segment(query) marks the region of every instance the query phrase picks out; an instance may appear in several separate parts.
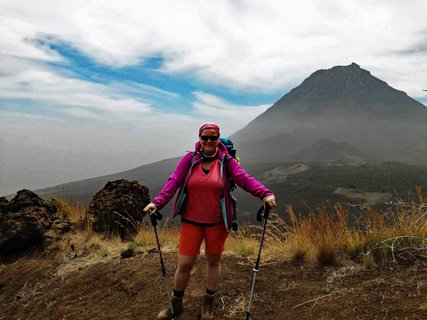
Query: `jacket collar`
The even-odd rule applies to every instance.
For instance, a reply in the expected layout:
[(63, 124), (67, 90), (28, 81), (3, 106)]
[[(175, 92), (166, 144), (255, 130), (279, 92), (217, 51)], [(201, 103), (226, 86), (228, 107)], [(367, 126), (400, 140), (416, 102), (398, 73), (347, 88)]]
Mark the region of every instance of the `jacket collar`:
[[(226, 146), (220, 141), (219, 140), (218, 149), (218, 159), (222, 159), (222, 157), (228, 153)], [(195, 144), (195, 151), (198, 152), (199, 152), (201, 148), (201, 144), (200, 141), (197, 141)]]

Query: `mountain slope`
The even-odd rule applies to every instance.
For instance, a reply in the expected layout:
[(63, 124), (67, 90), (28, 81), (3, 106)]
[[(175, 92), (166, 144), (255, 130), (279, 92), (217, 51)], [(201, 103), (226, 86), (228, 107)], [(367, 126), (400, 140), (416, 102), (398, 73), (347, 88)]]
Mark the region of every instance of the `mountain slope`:
[(139, 183), (144, 184), (150, 187), (151, 195), (152, 197), (167, 180), (170, 174), (175, 168), (179, 159), (180, 158), (172, 158), (149, 164), (140, 166), (130, 170), (109, 175), (98, 177), (62, 184), (47, 188), (36, 190), (36, 193), (40, 196), (46, 198), (59, 196), (63, 196), (74, 202), (80, 201), (86, 204), (90, 203), (94, 194), (104, 186), (109, 181), (113, 181), (119, 179), (137, 180)]
[(307, 162), (311, 163), (316, 162), (334, 162), (338, 161), (346, 163), (350, 163), (359, 164), (369, 161), (369, 157), (365, 155), (356, 148), (344, 142), (339, 143), (335, 141), (328, 139), (322, 139), (317, 141), (309, 147), (300, 151), (292, 156), (295, 161)]
[(326, 70), (317, 71), (279, 100), (270, 108), (232, 136), (238, 145), (242, 156), (257, 162), (267, 162), (267, 157), (282, 161), (290, 161), (291, 157), (320, 139), (328, 139), (347, 143), (358, 149), (369, 157), (382, 161), (399, 161), (418, 164), (427, 164), (427, 153), (422, 151), (427, 149), (427, 131), (424, 124), (427, 119), (427, 109), (424, 105), (409, 97), (404, 92), (394, 89), (383, 81), (375, 77), (354, 63), (348, 66), (339, 66)]

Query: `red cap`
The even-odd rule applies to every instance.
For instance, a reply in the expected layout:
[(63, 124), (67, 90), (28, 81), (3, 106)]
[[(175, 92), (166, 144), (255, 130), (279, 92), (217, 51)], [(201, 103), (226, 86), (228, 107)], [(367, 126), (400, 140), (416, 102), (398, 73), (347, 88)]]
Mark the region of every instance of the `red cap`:
[(199, 129), (199, 136), (201, 136), (202, 131), (206, 129), (213, 129), (217, 131), (218, 135), (220, 135), (220, 129), (218, 125), (211, 123), (205, 123), (207, 124), (203, 124)]

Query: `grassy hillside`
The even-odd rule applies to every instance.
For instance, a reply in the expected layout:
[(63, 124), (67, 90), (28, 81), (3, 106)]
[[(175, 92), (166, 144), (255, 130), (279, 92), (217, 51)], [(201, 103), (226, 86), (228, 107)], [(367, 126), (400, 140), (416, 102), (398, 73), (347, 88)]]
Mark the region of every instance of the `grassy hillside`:
[[(313, 208), (320, 206), (328, 201), (331, 203), (342, 202), (352, 205), (363, 205), (363, 200), (357, 200), (335, 193), (338, 188), (356, 188), (354, 192), (389, 193), (389, 199), (395, 201), (397, 197), (407, 200), (410, 193), (414, 193), (416, 186), (420, 186), (423, 190), (427, 190), (427, 167), (423, 166), (406, 165), (397, 163), (373, 163), (356, 166), (341, 164), (330, 165), (318, 164), (306, 164), (309, 169), (301, 172), (286, 176), (270, 183), (266, 182), (269, 188), (277, 195), (279, 206), (278, 214), (285, 216), (285, 205), (292, 205), (296, 212), (309, 213), (309, 208)], [(267, 171), (279, 168), (288, 168), (296, 165), (291, 163), (277, 163), (264, 165), (259, 164), (246, 166), (249, 172), (262, 181), (269, 180), (262, 176)], [(240, 210), (246, 214), (256, 212), (257, 202), (244, 192), (240, 191), (236, 193)], [(384, 204), (377, 204), (376, 208), (384, 208)]]
[[(369, 163), (356, 166), (342, 163), (317, 164), (309, 163), (305, 164), (295, 163), (245, 163), (243, 158), (242, 166), (252, 175), (264, 183), (276, 194), (278, 201), (277, 213), (282, 217), (286, 217), (286, 206), (291, 205), (295, 212), (306, 214), (311, 210), (307, 208), (315, 208), (329, 201), (331, 203), (342, 202), (350, 206), (351, 211), (355, 213), (360, 211), (357, 206), (367, 203), (363, 196), (370, 196), (389, 201), (395, 201), (397, 196), (407, 200), (410, 193), (414, 193), (416, 186), (420, 186), (423, 190), (427, 190), (427, 166), (419, 166), (396, 163)], [(139, 167), (125, 172), (61, 185), (46, 189), (36, 191), (42, 198), (63, 197), (73, 203), (80, 202), (87, 206), (92, 199), (93, 195), (103, 187), (109, 181), (123, 178), (136, 180), (149, 187), (151, 196), (156, 195), (167, 180), (170, 173), (175, 167), (178, 159), (170, 159)], [(262, 202), (243, 191), (239, 189), (234, 192), (238, 202), (239, 218), (241, 222), (254, 219), (257, 210)], [(339, 189), (354, 190), (354, 194), (349, 197), (343, 196), (347, 192), (334, 193)], [(162, 210), (165, 214), (170, 212), (170, 204)], [(375, 206), (379, 208), (384, 207), (383, 201)]]

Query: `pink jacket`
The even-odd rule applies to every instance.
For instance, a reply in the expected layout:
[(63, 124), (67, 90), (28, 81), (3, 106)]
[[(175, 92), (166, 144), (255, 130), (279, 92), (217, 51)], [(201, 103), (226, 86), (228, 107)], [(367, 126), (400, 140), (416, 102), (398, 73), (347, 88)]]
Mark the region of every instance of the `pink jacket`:
[[(273, 194), (270, 190), (247, 173), (239, 164), (236, 159), (230, 156), (225, 146), (220, 141), (218, 153), (218, 160), (220, 163), (220, 173), (224, 183), (224, 196), (221, 201), (222, 214), (225, 226), (229, 230), (232, 224), (233, 218), (235, 214), (235, 206), (234, 201), (231, 195), (230, 184), (230, 178), (234, 181), (237, 186), (250, 193), (254, 196), (262, 199)], [(176, 168), (169, 178), (167, 182), (159, 193), (152, 201), (159, 211), (172, 199), (178, 189), (179, 189), (173, 209), (173, 217), (179, 214), (186, 197), (186, 187), (188, 180), (195, 165), (201, 162), (201, 157), (197, 151), (200, 150), (200, 142), (195, 143), (195, 152), (189, 152), (181, 159)]]

